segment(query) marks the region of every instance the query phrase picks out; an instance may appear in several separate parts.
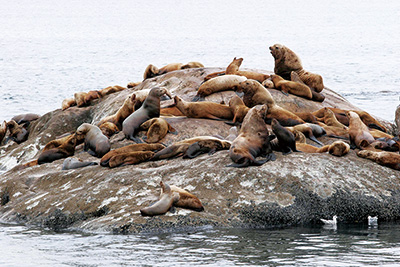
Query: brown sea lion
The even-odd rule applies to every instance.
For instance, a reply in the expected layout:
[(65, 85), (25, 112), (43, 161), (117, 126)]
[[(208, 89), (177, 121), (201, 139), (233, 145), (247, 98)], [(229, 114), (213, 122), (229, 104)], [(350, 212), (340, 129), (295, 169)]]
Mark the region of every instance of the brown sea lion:
[(189, 158), (191, 159), (196, 157), (204, 153), (209, 153), (207, 154), (211, 155), (218, 151), (223, 150), (227, 150), (231, 147), (231, 143), (230, 141), (215, 139), (211, 139), (207, 140), (200, 140), (190, 145), (186, 151), (183, 156), (183, 158)]
[(86, 92), (76, 92), (78, 93), (74, 93), (74, 98), (76, 103), (78, 107), (82, 107), (86, 105), (85, 98), (87, 94)]
[(340, 157), (346, 155), (350, 150), (350, 145), (342, 141), (336, 141), (329, 145), (328, 152), (332, 155)]
[(148, 120), (152, 118), (159, 117), (160, 115), (160, 97), (165, 94), (172, 98), (168, 91), (165, 88), (155, 87), (150, 90), (148, 95), (140, 108), (136, 110), (124, 120), (122, 126), (122, 130), (124, 133), (126, 138), (135, 141), (137, 144), (141, 140), (135, 137), (139, 129), (141, 124)]
[(277, 145), (278, 151), (281, 151), (284, 155), (293, 152), (299, 152), (296, 148), (296, 143), (294, 134), (290, 131), (281, 125), (276, 119), (272, 119), (271, 123), (272, 131), (276, 137), (277, 141)]
[(205, 66), (202, 63), (198, 62), (189, 62), (181, 66), (181, 69), (198, 68), (202, 68)]
[(227, 75), (229, 74), (243, 76), (249, 79), (253, 79), (258, 81), (261, 83), (265, 80), (269, 78), (271, 76), (264, 74), (260, 73), (251, 71), (240, 71), (239, 69), (242, 63), (243, 59), (244, 58), (238, 58), (237, 60), (236, 56), (231, 63), (230, 63), (226, 69), (225, 74)]
[(122, 130), (122, 124), (125, 119), (131, 114), (134, 112), (137, 105), (138, 101), (136, 98), (136, 94), (132, 94), (126, 98), (123, 104), (115, 114), (113, 115), (108, 116), (102, 119), (98, 124), (99, 126), (105, 123), (106, 122), (110, 122), (114, 124), (118, 127), (119, 130)]
[(273, 118), (277, 119), (281, 125), (286, 126), (291, 126), (304, 123), (304, 121), (296, 115), (289, 111), (277, 105), (269, 91), (258, 82), (254, 80), (248, 79), (245, 81), (240, 83), (237, 92), (241, 93), (242, 92), (244, 93), (243, 97), (243, 101), (246, 106), (251, 107), (262, 104), (267, 104), (268, 108), (267, 123)]
[(198, 136), (191, 138), (182, 140), (175, 143), (159, 151), (155, 154), (151, 160), (155, 161), (158, 160), (172, 158), (180, 156), (184, 154), (190, 145), (199, 141), (204, 140), (213, 140), (220, 141), (221, 139), (211, 136)]
[(127, 88), (122, 86), (116, 85), (112, 86), (109, 86), (98, 91), (102, 98), (103, 97), (105, 96), (113, 93), (122, 91), (126, 89)]
[(110, 158), (108, 162), (108, 167), (113, 168), (115, 167), (129, 165), (138, 164), (142, 162), (146, 161), (152, 157), (155, 153), (151, 151), (137, 151), (135, 152), (131, 152), (118, 154)]
[(174, 96), (174, 102), (176, 106), (186, 117), (191, 118), (199, 118), (214, 119), (218, 120), (223, 119), (231, 120), (233, 117), (233, 115), (230, 107), (226, 105), (207, 101), (201, 102), (189, 102), (185, 101), (178, 96)]
[(326, 133), (327, 136), (330, 137), (344, 139), (349, 139), (349, 131), (342, 128), (331, 126), (329, 126), (321, 122), (316, 123), (318, 124), (313, 124), (322, 127)]
[(280, 44), (273, 44), (275, 45), (269, 47), (271, 53), (275, 60), (275, 65), (274, 70), (275, 74), (279, 75), (285, 79), (289, 80), (290, 79), (290, 75), (292, 71), (299, 71), (303, 69), (303, 67), (300, 58), (291, 50), (285, 46)]
[(291, 112), (300, 118), (304, 121), (310, 123), (317, 123), (317, 119), (312, 113), (308, 112)]
[[(58, 147), (67, 142), (75, 132), (70, 132), (72, 133), (67, 133), (56, 139), (49, 141), (45, 146), (42, 151), (50, 150), (50, 149)], [(84, 136), (82, 135), (78, 135), (77, 138), (77, 145), (83, 142), (84, 138)]]
[(291, 74), (291, 81), (292, 81), (296, 82), (301, 83), (309, 87), (311, 91), (312, 95), (312, 99), (313, 101), (322, 102), (325, 100), (325, 96), (322, 94), (317, 92), (314, 88), (310, 87), (303, 82), (300, 77), (298, 73), (294, 71), (292, 71)]
[(37, 164), (41, 165), (39, 164), (49, 163), (59, 159), (66, 158), (74, 155), (75, 151), (75, 146), (76, 148), (78, 138), (80, 138), (77, 134), (73, 134), (68, 136), (67, 137), (62, 144), (53, 148), (47, 148), (42, 151), (37, 160)]
[(149, 64), (146, 68), (143, 76), (143, 80), (144, 80), (158, 76), (159, 70), (157, 67), (151, 64)]
[(214, 93), (224, 91), (230, 90), (234, 90), (238, 87), (240, 82), (245, 81), (247, 78), (243, 76), (235, 75), (222, 75), (224, 76), (219, 76), (211, 79), (205, 82), (198, 88), (196, 96), (194, 97), (192, 101), (204, 100), (205, 97)]
[(345, 112), (349, 118), (349, 125), (348, 130), (350, 141), (350, 145), (352, 149), (356, 148), (361, 148), (362, 143), (365, 147), (365, 141), (369, 144), (373, 143), (375, 140), (374, 138), (369, 131), (367, 126), (363, 123), (358, 114), (352, 111)]
[(186, 116), (175, 106), (177, 105), (173, 104), (172, 105), (161, 108), (160, 113), (161, 116)]
[(388, 152), (384, 151), (378, 152), (367, 150), (362, 150), (357, 152), (357, 156), (364, 158), (366, 158), (376, 162), (381, 165), (391, 168), (395, 170), (400, 170), (400, 154), (392, 152)]
[(273, 81), (269, 78), (269, 79), (264, 80), (262, 83), (263, 86), (268, 89), (273, 89), (275, 88), (274, 85)]
[(0, 146), (3, 140), (6, 135), (8, 129), (7, 122), (5, 121), (1, 124), (0, 129)]
[[(326, 107), (326, 108), (331, 110), (334, 113), (337, 120), (344, 125), (347, 126), (349, 125), (349, 119), (346, 114), (346, 110), (341, 109), (337, 108)], [(317, 118), (318, 121), (324, 122), (325, 110), (325, 108), (322, 108), (318, 110), (311, 113)]]
[(171, 185), (170, 187), (173, 193), (174, 192), (179, 193), (179, 197), (178, 201), (174, 202), (172, 206), (193, 210), (199, 212), (203, 211), (205, 209), (204, 208), (200, 200), (194, 195), (190, 193), (184, 189)]
[(301, 83), (296, 82), (283, 79), (281, 76), (275, 74), (270, 76), (274, 84), (274, 87), (279, 90), (286, 95), (289, 93), (308, 99), (312, 99), (312, 94), (311, 89), (307, 86)]
[(105, 155), (106, 153), (110, 151), (110, 147), (111, 147), (108, 137), (103, 134), (99, 127), (86, 123), (84, 123), (78, 127), (76, 131), (76, 134), (85, 136), (84, 147), (84, 151), (88, 151), (89, 154), (96, 157), (101, 157)]
[(153, 118), (143, 123), (140, 127), (143, 130), (148, 130), (147, 133), (147, 138), (144, 140), (148, 143), (156, 143), (163, 139), (169, 131), (169, 133), (177, 134), (177, 132), (165, 119), (161, 118)]
[(123, 154), (127, 153), (145, 151), (157, 151), (161, 150), (166, 147), (165, 146), (161, 144), (155, 143), (157, 144), (152, 144), (143, 143), (139, 144), (133, 144), (119, 148), (111, 150), (101, 158), (100, 163), (101, 166), (105, 167), (109, 166), (109, 162), (111, 158), (119, 154)]
[(325, 108), (324, 109), (324, 115), (323, 119), (325, 124), (329, 126), (337, 127), (342, 129), (347, 130), (347, 126), (346, 126), (338, 121), (334, 113), (331, 109)]
[(318, 93), (320, 93), (324, 88), (323, 79), (321, 75), (309, 72), (303, 69), (296, 71), (302, 81), (308, 86), (314, 90)]
[(84, 97), (84, 105), (90, 105), (90, 104), (93, 100), (98, 99), (102, 97), (101, 92), (96, 90), (92, 90), (88, 92), (87, 92)]
[(119, 132), (119, 128), (113, 123), (111, 122), (105, 122), (99, 126), (100, 129), (103, 134), (109, 138), (115, 134)]
[(160, 184), (162, 189), (160, 197), (158, 201), (152, 205), (148, 207), (140, 209), (140, 212), (142, 216), (151, 216), (162, 215), (169, 211), (173, 205), (173, 204), (179, 200), (179, 193), (177, 192), (172, 191), (169, 185), (165, 184), (161, 181)]
[(204, 78), (204, 82), (205, 82), (213, 78), (214, 78), (225, 75), (225, 71), (221, 71), (217, 72), (211, 73), (205, 76)]
[[(233, 141), (228, 154), (234, 163), (227, 166), (236, 167), (247, 167), (251, 165), (259, 166), (270, 160), (276, 160), (275, 154), (272, 151), (270, 142), (275, 136), (269, 134), (268, 128), (265, 119), (267, 115), (268, 108), (267, 105), (260, 105), (250, 109), (243, 121), (242, 126), (236, 139)], [(264, 156), (265, 160), (255, 160), (259, 156)]]
[(133, 88), (137, 86), (143, 82), (130, 82), (127, 84), (127, 88)]
[(159, 69), (159, 73), (158, 74), (160, 75), (170, 72), (174, 71), (179, 70), (182, 68), (183, 64), (181, 63), (171, 63)]
[(30, 123), (31, 122), (36, 120), (40, 118), (40, 114), (28, 113), (26, 114), (22, 114), (14, 116), (11, 120), (15, 121), (18, 124), (24, 124), (28, 122)]
[(239, 122), (241, 123), (246, 115), (250, 109), (250, 108), (245, 105), (243, 101), (239, 96), (235, 95), (235, 96), (231, 98), (229, 102), (229, 106), (233, 115), (233, 121), (232, 119), (233, 124)]
[(385, 126), (384, 126), (378, 121), (374, 118), (368, 113), (364, 111), (355, 110), (351, 110), (356, 113), (357, 113), (366, 126), (385, 132), (387, 132), (387, 130)]
[(80, 159), (72, 157), (70, 157), (65, 159), (62, 166), (62, 170), (67, 170), (80, 168), (89, 166), (98, 165), (98, 163), (97, 162), (87, 161), (83, 161)]
[(75, 100), (75, 98), (66, 98), (68, 99), (64, 99), (62, 102), (62, 110), (65, 110), (72, 106), (78, 105), (77, 104)]
[(379, 130), (375, 129), (369, 128), (369, 130), (372, 135), (375, 139), (382, 138), (384, 138), (391, 139), (395, 137), (391, 135)]
[(11, 121), (7, 122), (7, 127), (9, 131), (9, 135), (5, 141), (7, 144), (8, 140), (11, 140), (19, 144), (27, 140), (28, 138), (29, 133), (27, 129), (22, 125), (17, 124), (14, 120), (9, 120)]

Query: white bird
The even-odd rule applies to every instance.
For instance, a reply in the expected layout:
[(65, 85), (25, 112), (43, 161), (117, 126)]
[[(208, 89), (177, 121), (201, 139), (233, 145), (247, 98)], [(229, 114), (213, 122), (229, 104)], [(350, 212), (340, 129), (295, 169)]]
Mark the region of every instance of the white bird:
[(368, 225), (370, 226), (374, 225), (378, 225), (378, 216), (373, 216), (375, 217), (368, 216)]
[(337, 222), (337, 217), (338, 216), (334, 215), (332, 220), (320, 219), (325, 225), (329, 225), (336, 226)]

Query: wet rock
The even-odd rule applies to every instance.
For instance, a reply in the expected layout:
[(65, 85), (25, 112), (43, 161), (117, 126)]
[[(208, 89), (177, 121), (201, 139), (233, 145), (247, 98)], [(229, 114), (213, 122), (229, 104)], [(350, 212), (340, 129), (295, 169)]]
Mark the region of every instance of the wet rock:
[[(354, 150), (340, 158), (325, 154), (292, 153), (285, 156), (277, 152), (277, 160), (258, 167), (239, 169), (226, 167), (231, 161), (227, 151), (221, 151), (211, 155), (202, 155), (192, 160), (180, 158), (150, 162), (110, 169), (98, 165), (72, 170), (62, 171), (63, 160), (24, 169), (11, 169), (17, 164), (27, 162), (35, 158), (47, 142), (64, 133), (75, 130), (82, 123), (97, 123), (104, 117), (115, 113), (128, 95), (137, 90), (150, 88), (154, 86), (165, 86), (173, 94), (188, 100), (193, 98), (205, 75), (220, 70), (219, 68), (202, 68), (176, 71), (144, 81), (140, 86), (109, 95), (84, 108), (73, 107), (64, 111), (56, 110), (44, 115), (30, 125), (31, 133), (28, 140), (20, 145), (12, 144), (1, 147), (0, 166), (7, 171), (0, 175), (0, 189), (2, 200), (0, 208), (0, 221), (34, 223), (57, 231), (70, 227), (96, 232), (101, 231), (123, 234), (138, 232), (183, 231), (196, 227), (220, 226), (225, 227), (270, 227), (314, 223), (320, 223), (319, 219), (337, 215), (342, 222), (362, 222), (369, 216), (378, 215), (381, 220), (400, 220), (400, 177), (399, 172), (379, 165), (371, 161), (357, 157)], [(199, 197), (205, 209), (202, 213), (177, 208), (175, 212), (154, 218), (141, 217), (139, 210), (157, 201), (159, 194), (159, 184), (161, 180), (189, 191)], [(168, 122), (178, 131), (177, 135), (168, 134), (161, 142), (168, 145), (180, 140), (200, 135), (216, 135), (227, 136), (230, 126), (221, 121), (175, 117), (167, 117)], [(332, 90), (323, 89), (326, 99), (323, 103), (312, 102), (295, 96), (286, 96), (276, 90), (270, 91), (278, 104), (294, 111), (312, 111), (328, 106), (350, 109), (358, 109)], [(123, 132), (111, 137), (112, 149), (134, 143), (129, 140), (123, 140)], [(223, 92), (207, 97), (212, 101), (219, 102), (223, 100), (227, 103), (232, 92)], [(100, 161), (78, 148), (74, 156), (86, 161)], [(335, 139), (324, 137), (319, 140), (326, 144), (332, 143)], [(161, 105), (172, 104), (169, 99)]]

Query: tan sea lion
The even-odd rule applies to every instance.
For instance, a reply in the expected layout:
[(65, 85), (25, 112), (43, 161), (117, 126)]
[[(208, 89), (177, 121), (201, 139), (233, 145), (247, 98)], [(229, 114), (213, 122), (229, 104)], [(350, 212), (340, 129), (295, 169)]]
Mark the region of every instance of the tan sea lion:
[(173, 104), (172, 105), (161, 108), (160, 113), (161, 116), (186, 116), (175, 106), (177, 105)]
[(190, 193), (184, 189), (171, 185), (170, 187), (172, 192), (176, 193), (175, 192), (179, 194), (179, 199), (175, 203), (174, 201), (173, 206), (192, 210), (199, 212), (203, 211), (205, 209), (204, 208), (200, 200), (194, 195)]
[(75, 151), (75, 146), (76, 148), (78, 138), (80, 138), (77, 134), (74, 134), (67, 136), (63, 143), (62, 143), (58, 146), (52, 148), (46, 147), (48, 148), (43, 149), (37, 160), (37, 164), (41, 165), (39, 164), (49, 163), (59, 159), (66, 158), (74, 155)]
[(218, 151), (223, 150), (227, 150), (231, 147), (231, 143), (230, 141), (215, 139), (211, 139), (207, 140), (200, 140), (190, 145), (185, 152), (183, 156), (183, 158), (189, 158), (191, 159), (196, 157), (200, 155), (200, 154), (207, 153), (211, 155)]
[(323, 119), (325, 124), (329, 126), (332, 126), (337, 127), (342, 129), (347, 130), (347, 126), (346, 126), (338, 121), (334, 113), (331, 109), (325, 108), (324, 109), (324, 115)]
[(216, 140), (216, 142), (222, 140), (218, 138), (210, 136), (197, 136), (192, 138), (186, 139), (176, 142), (173, 144), (159, 151), (155, 154), (151, 160), (155, 161), (158, 160), (172, 158), (180, 156), (184, 154), (190, 145), (199, 141), (204, 140)]
[(391, 139), (395, 137), (391, 135), (379, 130), (375, 129), (373, 129), (369, 128), (369, 130), (372, 135), (375, 139), (382, 138), (384, 138)]
[[(326, 107), (326, 108), (331, 110), (334, 113), (337, 120), (344, 125), (347, 126), (349, 125), (349, 119), (346, 114), (346, 110), (341, 109), (337, 108)], [(322, 108), (318, 110), (311, 113), (317, 118), (318, 121), (324, 122), (325, 110), (325, 108)]]
[(309, 87), (311, 91), (312, 95), (312, 99), (313, 101), (322, 102), (325, 100), (325, 96), (322, 94), (317, 92), (314, 88), (310, 87), (304, 83), (297, 72), (293, 71), (291, 73), (291, 81), (297, 82), (305, 85)]
[(161, 118), (153, 118), (143, 123), (140, 127), (143, 130), (147, 130), (147, 137), (145, 141), (148, 143), (156, 143), (163, 139), (166, 135), (169, 132), (175, 134), (177, 134), (177, 132), (165, 119)]
[(370, 133), (367, 126), (363, 123), (358, 114), (352, 111), (345, 112), (349, 118), (349, 124), (348, 131), (350, 140), (350, 144), (351, 148), (361, 148), (361, 144), (366, 145), (364, 141), (366, 141), (368, 145), (369, 144), (373, 143), (375, 140), (373, 136)]
[(400, 170), (400, 154), (392, 152), (388, 152), (384, 151), (378, 152), (367, 150), (362, 150), (357, 152), (357, 156), (364, 158), (366, 158), (376, 162), (381, 165), (384, 166), (391, 168), (395, 170)]
[(82, 107), (86, 105), (85, 98), (87, 94), (86, 92), (76, 92), (78, 93), (74, 93), (74, 98), (76, 103), (78, 107)]
[(144, 80), (158, 76), (159, 70), (157, 67), (151, 64), (149, 64), (146, 68), (143, 76), (143, 80)]
[(277, 141), (277, 147), (278, 151), (281, 151), (284, 155), (293, 152), (299, 152), (296, 148), (296, 143), (294, 134), (290, 131), (281, 125), (276, 119), (272, 119), (271, 123), (272, 131), (276, 137)]
[(78, 105), (77, 104), (75, 100), (75, 98), (66, 98), (68, 99), (64, 99), (62, 102), (62, 110), (65, 110), (72, 106)]
[(308, 86), (314, 90), (318, 93), (320, 93), (324, 88), (323, 79), (321, 75), (309, 72), (303, 69), (296, 71), (302, 81)]
[(205, 97), (214, 93), (224, 91), (230, 90), (234, 90), (238, 87), (240, 82), (245, 81), (247, 78), (243, 76), (235, 75), (222, 75), (224, 76), (219, 76), (211, 79), (205, 82), (198, 88), (196, 96), (194, 97), (192, 101), (204, 100)]
[(342, 141), (336, 141), (329, 145), (328, 152), (332, 155), (340, 157), (346, 155), (350, 150), (350, 145)]
[(329, 137), (345, 139), (349, 139), (349, 131), (345, 129), (333, 126), (329, 126), (321, 122), (319, 122), (315, 125), (322, 127), (326, 133), (327, 136)]
[(385, 132), (387, 132), (387, 130), (385, 126), (384, 126), (378, 121), (374, 118), (368, 113), (364, 111), (354, 110), (352, 111), (356, 113), (357, 113), (366, 126)]
[[(251, 165), (259, 166), (270, 160), (276, 160), (275, 154), (272, 151), (270, 142), (275, 136), (269, 134), (268, 128), (265, 122), (265, 117), (266, 119), (268, 109), (267, 105), (260, 105), (250, 109), (243, 121), (239, 134), (235, 140), (233, 141), (228, 154), (234, 163), (227, 166), (236, 167), (247, 167)], [(255, 160), (259, 156), (264, 156), (265, 160)]]
[(273, 82), (270, 78), (265, 80), (262, 82), (262, 84), (263, 86), (268, 89), (274, 89), (275, 87)]
[(131, 152), (118, 154), (110, 158), (108, 162), (108, 167), (112, 168), (120, 166), (124, 166), (129, 165), (138, 164), (142, 162), (146, 161), (152, 157), (155, 153), (151, 151), (138, 151), (134, 152)]
[(98, 91), (102, 98), (103, 97), (105, 96), (113, 93), (122, 91), (126, 89), (127, 88), (122, 86), (116, 85), (112, 86), (109, 86)]
[(115, 134), (119, 132), (119, 128), (113, 123), (111, 122), (105, 122), (99, 126), (100, 129), (103, 134), (109, 138)]
[(153, 151), (153, 152), (161, 150), (166, 147), (163, 145), (158, 143), (154, 144), (140, 143), (142, 144), (133, 144), (119, 148), (111, 150), (101, 158), (100, 163), (101, 166), (105, 167), (109, 166), (109, 162), (111, 158), (119, 154), (123, 154), (127, 153), (145, 151)]
[(161, 181), (160, 184), (162, 189), (160, 197), (158, 201), (152, 205), (148, 207), (140, 209), (140, 212), (142, 216), (151, 216), (162, 215), (169, 211), (173, 205), (173, 204), (179, 200), (179, 193), (177, 192), (172, 191), (169, 185), (165, 184)]
[(93, 100), (98, 99), (102, 97), (101, 92), (96, 90), (92, 90), (92, 91), (87, 92), (84, 97), (84, 105), (89, 105)]
[(274, 84), (274, 87), (279, 90), (286, 95), (289, 93), (308, 99), (312, 99), (312, 94), (311, 89), (307, 86), (301, 83), (296, 82), (283, 79), (281, 76), (275, 74), (270, 76)]
[(300, 118), (304, 121), (310, 123), (317, 123), (317, 119), (312, 113), (308, 112), (291, 112)]
[(264, 74), (260, 73), (251, 71), (240, 71), (239, 69), (242, 63), (243, 59), (244, 58), (238, 58), (237, 60), (236, 56), (231, 63), (230, 63), (226, 69), (225, 74), (227, 75), (229, 74), (243, 76), (249, 79), (253, 79), (258, 81), (261, 83), (265, 80), (269, 78), (271, 76)]
[(86, 123), (84, 123), (78, 127), (76, 131), (76, 134), (85, 136), (84, 147), (84, 151), (86, 151), (91, 155), (97, 157), (101, 157), (105, 155), (106, 153), (110, 151), (110, 147), (111, 147), (108, 137), (103, 134), (99, 127)]
[(181, 66), (181, 69), (198, 68), (202, 68), (205, 66), (202, 63), (198, 62), (189, 62)]
[(31, 113), (27, 113), (25, 114), (21, 114), (14, 116), (11, 120), (15, 121), (18, 124), (24, 124), (28, 122), (30, 123), (31, 122), (36, 120), (40, 118), (40, 115), (38, 114)]
[(140, 139), (136, 138), (135, 136), (139, 129), (141, 124), (146, 121), (152, 118), (160, 116), (160, 97), (165, 94), (172, 98), (168, 91), (165, 88), (155, 87), (150, 90), (150, 91), (143, 104), (138, 110), (136, 110), (124, 120), (122, 126), (122, 130), (124, 133), (126, 138), (135, 141), (136, 143), (141, 142)]
[(19, 144), (27, 140), (29, 135), (29, 133), (27, 129), (22, 125), (17, 124), (14, 120), (9, 120), (11, 121), (7, 122), (7, 127), (9, 131), (9, 135), (5, 141), (7, 144), (8, 140), (11, 140)]
[(235, 123), (240, 122), (241, 123), (246, 115), (250, 109), (250, 108), (245, 105), (243, 101), (239, 96), (236, 95), (230, 99), (229, 104), (230, 109), (233, 114), (233, 119), (232, 121), (235, 125)]
[(267, 104), (268, 108), (267, 123), (273, 118), (277, 119), (281, 125), (286, 126), (291, 126), (304, 123), (304, 121), (296, 115), (289, 111), (277, 105), (269, 91), (258, 82), (254, 80), (248, 79), (245, 81), (240, 83), (238, 89), (237, 87), (237, 92), (241, 93), (242, 92), (244, 93), (243, 97), (243, 101), (246, 106), (251, 107), (262, 104)]
[(174, 102), (176, 106), (186, 117), (191, 118), (199, 118), (214, 119), (218, 120), (223, 119), (231, 120), (233, 117), (233, 115), (230, 107), (226, 105), (207, 101), (201, 102), (189, 102), (185, 101), (178, 96), (174, 96)]
[(108, 116), (102, 119), (98, 124), (99, 126), (105, 123), (106, 122), (110, 122), (114, 124), (118, 127), (119, 130), (122, 130), (122, 124), (125, 119), (134, 112), (137, 105), (138, 100), (136, 98), (136, 94), (132, 94), (126, 98), (123, 104), (115, 114), (113, 115)]
[[(67, 133), (56, 139), (49, 141), (45, 146), (42, 151), (50, 150), (50, 149), (58, 147), (67, 142), (75, 132), (70, 132), (72, 133)], [(77, 140), (75, 141), (77, 141), (76, 145), (83, 143), (84, 137), (83, 135), (78, 135), (76, 136)]]
[(5, 122), (4, 120), (0, 127), (0, 146), (3, 140), (6, 135), (8, 128), (6, 120)]
[(159, 69), (159, 73), (158, 74), (160, 75), (170, 72), (174, 71), (179, 70), (182, 68), (183, 64), (181, 63), (171, 63)]
[(127, 84), (127, 88), (133, 88), (141, 84), (143, 82), (130, 82)]

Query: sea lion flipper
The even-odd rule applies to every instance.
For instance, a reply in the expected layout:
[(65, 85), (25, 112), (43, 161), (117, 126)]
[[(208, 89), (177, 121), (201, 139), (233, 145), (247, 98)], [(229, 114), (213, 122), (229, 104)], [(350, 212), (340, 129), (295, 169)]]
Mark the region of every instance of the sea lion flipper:
[(198, 95), (197, 95), (190, 101), (194, 102), (205, 101), (205, 97)]
[(242, 97), (244, 94), (244, 92), (239, 92), (235, 91), (236, 95), (239, 95), (237, 96)]
[(93, 151), (89, 149), (87, 152), (92, 156), (97, 157), (97, 156), (96, 152)]
[(217, 149), (215, 147), (211, 149), (208, 153), (208, 155), (212, 155), (216, 153)]
[(266, 156), (267, 159), (271, 161), (275, 161), (276, 159), (276, 155), (272, 152), (270, 153)]
[(289, 96), (289, 94), (287, 92), (281, 91), (284, 95)]
[(318, 140), (313, 136), (312, 136), (308, 138), (318, 144), (323, 146), (324, 144)]

